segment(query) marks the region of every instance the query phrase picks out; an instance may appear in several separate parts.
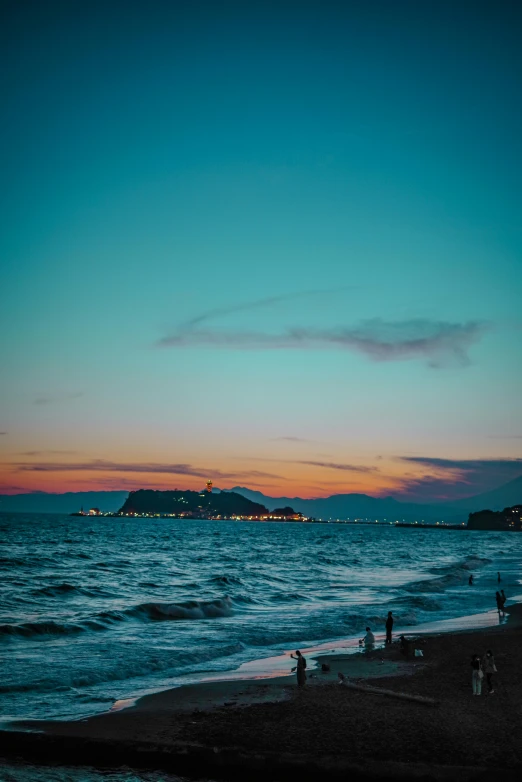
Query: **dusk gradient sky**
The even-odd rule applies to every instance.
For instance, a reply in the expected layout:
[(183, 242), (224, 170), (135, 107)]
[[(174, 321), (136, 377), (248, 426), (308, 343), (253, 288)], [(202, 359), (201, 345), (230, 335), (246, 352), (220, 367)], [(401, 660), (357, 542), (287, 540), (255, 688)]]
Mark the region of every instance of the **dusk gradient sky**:
[(246, 486), (276, 495), (312, 497), (352, 491), (425, 500), (463, 497), (491, 489), (522, 474), (522, 4), (513, 2), (198, 2), (30, 1), (2, 2), (0, 24), (1, 154), (0, 417), (0, 492), (154, 488), (200, 488), (208, 477), (219, 487)]

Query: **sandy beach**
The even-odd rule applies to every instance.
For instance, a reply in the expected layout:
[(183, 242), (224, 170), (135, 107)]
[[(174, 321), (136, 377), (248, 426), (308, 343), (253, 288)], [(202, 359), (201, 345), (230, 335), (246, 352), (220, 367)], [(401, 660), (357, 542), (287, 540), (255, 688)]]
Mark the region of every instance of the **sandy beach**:
[[(309, 671), (306, 687), (298, 689), (293, 675), (261, 679), (204, 682), (146, 696), (130, 707), (76, 722), (31, 722), (0, 734), (0, 754), (38, 761), (52, 761), (112, 767), (120, 765), (166, 769), (198, 778), (204, 776), (226, 779), (291, 779), (297, 772), (302, 779), (375, 778), (429, 777), (436, 779), (476, 779), (494, 770), (503, 770), (505, 780), (522, 768), (522, 743), (518, 734), (522, 723), (522, 682), (519, 653), (522, 637), (522, 605), (514, 605), (505, 624), (469, 632), (417, 636), (411, 647), (423, 650), (423, 657), (404, 657), (397, 644), (362, 654), (321, 654), (317, 662), (330, 664), (330, 671), (324, 674), (319, 665)], [(487, 696), (485, 682), (481, 698), (472, 696), (470, 658), (476, 652), (481, 655), (491, 647), (498, 667), (494, 694)], [(359, 690), (339, 684), (338, 673), (342, 672), (349, 683), (385, 690), (389, 693)], [(419, 696), (421, 700), (408, 700), (407, 696)], [(392, 693), (404, 694), (405, 698), (393, 697)]]

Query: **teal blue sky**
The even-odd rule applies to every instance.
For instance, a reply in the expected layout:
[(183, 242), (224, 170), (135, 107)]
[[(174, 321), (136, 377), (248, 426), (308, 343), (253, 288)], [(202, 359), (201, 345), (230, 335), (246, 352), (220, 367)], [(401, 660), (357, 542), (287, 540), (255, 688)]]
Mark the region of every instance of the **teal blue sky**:
[(467, 496), (522, 474), (522, 316), (522, 108), (522, 8), (518, 3), (408, 2), (322, 3), (8, 2), (2, 5), (0, 78), (5, 119), (0, 129), (2, 166), (1, 300), (0, 491), (197, 486), (207, 474), (220, 486), (250, 485), (270, 493), (316, 495), (351, 490), (426, 499)]

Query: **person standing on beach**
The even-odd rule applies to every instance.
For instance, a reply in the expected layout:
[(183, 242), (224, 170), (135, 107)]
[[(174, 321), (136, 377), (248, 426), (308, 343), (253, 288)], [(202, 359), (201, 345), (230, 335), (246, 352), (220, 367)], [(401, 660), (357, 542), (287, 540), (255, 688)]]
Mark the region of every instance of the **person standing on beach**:
[(306, 680), (306, 675), (305, 671), (306, 667), (306, 660), (298, 649), (295, 654), (295, 655), (291, 654), (291, 658), (297, 660), (296, 673), (297, 671), (297, 683), (299, 687), (305, 686)]
[(488, 689), (488, 694), (493, 694), (494, 692), (492, 680), (492, 675), (498, 671), (495, 664), (493, 655), (491, 650), (487, 650), (487, 651), (483, 658), (482, 662), (482, 666), (484, 673), (486, 677), (486, 681)]
[(504, 612), (504, 608), (507, 598), (505, 594), (503, 589), (500, 590), (500, 591), (502, 603), (502, 609)]
[(496, 599), (497, 609), (499, 613), (499, 618), (501, 614), (504, 615), (504, 608), (502, 598), (500, 592), (496, 591)]
[(477, 654), (473, 654), (471, 662), (472, 672), (472, 687), (473, 695), (481, 695), (483, 674), (480, 658)]
[(393, 643), (392, 642), (392, 632), (394, 620), (391, 610), (390, 612), (389, 610), (385, 625), (386, 629), (386, 645)]

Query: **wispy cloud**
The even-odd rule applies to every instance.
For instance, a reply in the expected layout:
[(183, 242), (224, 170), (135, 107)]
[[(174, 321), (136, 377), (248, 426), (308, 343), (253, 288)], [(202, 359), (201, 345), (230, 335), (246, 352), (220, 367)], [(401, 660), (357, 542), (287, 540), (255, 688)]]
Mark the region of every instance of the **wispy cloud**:
[(85, 462), (14, 462), (9, 466), (18, 472), (35, 472), (39, 473), (60, 472), (64, 473), (73, 472), (129, 473), (142, 474), (181, 475), (205, 478), (210, 476), (214, 479), (224, 480), (231, 479), (270, 478), (281, 480), (280, 476), (256, 470), (231, 472), (225, 472), (211, 468), (202, 468), (187, 464), (139, 463), (123, 463), (99, 459)]
[(310, 298), (318, 299), (322, 297), (330, 297), (349, 290), (353, 290), (354, 286), (342, 286), (338, 288), (316, 289), (273, 296), (233, 305), (226, 307), (212, 309), (198, 315), (188, 320), (182, 324), (179, 330), (182, 331), (191, 330), (202, 323), (226, 317), (238, 313), (247, 312), (258, 309), (271, 308), (283, 303), (285, 304), (291, 301)]
[(398, 457), (403, 461), (430, 466), (444, 470), (468, 472), (472, 472), (476, 470), (493, 469), (510, 469), (514, 471), (522, 471), (522, 458), (513, 458), (509, 457), (505, 458), (485, 459), (454, 459), (431, 457), (409, 456)]
[(83, 396), (83, 392), (66, 392), (68, 393), (63, 393), (46, 395), (42, 394), (35, 398), (32, 402), (36, 405), (47, 405), (77, 399)]
[(522, 474), (522, 458), (470, 459), (455, 459), (415, 456), (397, 457), (403, 462), (418, 466), (422, 470), (421, 474), (405, 474), (401, 480), (401, 495), (413, 499), (427, 500), (432, 499), (458, 499), (487, 491), (502, 485)]
[(271, 441), (283, 441), (299, 443), (307, 443), (312, 442), (311, 440), (304, 438), (292, 436), (281, 436), (279, 437), (271, 438)]
[(34, 457), (38, 457), (52, 454), (53, 455), (74, 455), (78, 453), (77, 451), (69, 450), (31, 450), (29, 451), (19, 452), (18, 455), (23, 456)]
[(308, 460), (300, 460), (292, 462), (292, 463), (312, 466), (329, 469), (333, 469), (343, 471), (362, 473), (375, 473), (380, 471), (375, 467), (346, 464), (331, 462)]
[(345, 326), (334, 329), (292, 328), (280, 333), (253, 331), (224, 331), (208, 328), (204, 329), (194, 328), (194, 323), (160, 339), (156, 345), (163, 348), (208, 347), (239, 349), (279, 350), (286, 349), (337, 349), (361, 353), (372, 360), (382, 362), (420, 359), (426, 361), (430, 367), (437, 368), (453, 365), (465, 366), (469, 363), (468, 350), (474, 343), (478, 342), (488, 327), (484, 322), (472, 321), (465, 323), (455, 323), (417, 319), (399, 322), (387, 322), (377, 318), (365, 321), (355, 326)]
[(489, 435), (489, 439), (500, 439), (507, 440), (514, 439), (519, 440), (517, 439), (522, 439), (522, 434), (518, 434), (514, 435)]
[(0, 436), (4, 436), (8, 434), (8, 432), (6, 431), (0, 431)]
[(370, 466), (348, 464), (328, 461), (316, 460), (283, 459), (275, 457), (240, 457), (244, 460), (252, 460), (258, 462), (268, 462), (282, 464), (294, 464), (313, 466), (321, 468), (360, 473), (372, 473), (379, 472), (378, 468)]

